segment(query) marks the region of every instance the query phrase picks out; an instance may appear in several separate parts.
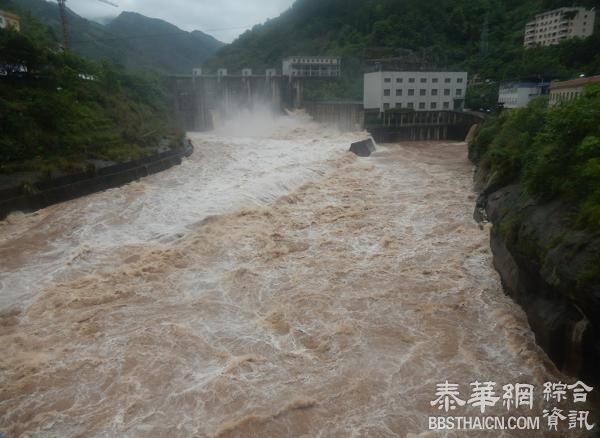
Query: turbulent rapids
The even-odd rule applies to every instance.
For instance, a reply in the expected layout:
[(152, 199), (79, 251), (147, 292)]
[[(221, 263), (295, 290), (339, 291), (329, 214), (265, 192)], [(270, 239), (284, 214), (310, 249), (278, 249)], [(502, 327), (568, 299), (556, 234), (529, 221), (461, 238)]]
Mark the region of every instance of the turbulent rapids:
[(96, 436), (167, 437), (388, 436), (427, 435), (427, 415), (437, 415), (431, 404), (437, 383), (448, 380), (466, 385), (478, 379), (507, 383), (525, 382), (541, 386), (546, 379), (560, 377), (535, 343), (523, 312), (504, 294), (491, 262), (487, 231), (473, 221), (472, 169), (463, 143), (413, 143), (380, 146), (371, 158), (361, 159), (347, 152), (350, 142), (362, 139), (364, 134), (338, 134), (295, 115), (264, 125), (253, 119), (241, 133), (231, 128), (241, 121), (213, 133), (192, 135), (196, 153), (182, 165), (129, 185), (45, 209), (35, 214), (15, 214), (0, 225), (0, 430), (8, 436), (89, 437)]

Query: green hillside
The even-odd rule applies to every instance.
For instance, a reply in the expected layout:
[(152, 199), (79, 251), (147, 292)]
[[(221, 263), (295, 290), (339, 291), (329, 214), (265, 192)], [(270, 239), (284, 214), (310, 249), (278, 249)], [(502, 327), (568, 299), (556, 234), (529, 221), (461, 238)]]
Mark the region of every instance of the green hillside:
[[(188, 73), (191, 69), (200, 65), (224, 45), (212, 37), (199, 31), (186, 32), (164, 21), (150, 18), (135, 13), (125, 12), (107, 24), (103, 25), (85, 19), (69, 10), (68, 17), (72, 50), (89, 60), (98, 61), (107, 60), (115, 64), (120, 65), (131, 71), (145, 71), (150, 70), (161, 73)], [(62, 41), (62, 29), (56, 2), (41, 0), (0, 0), (0, 8), (17, 10), (22, 14), (30, 14), (40, 22), (51, 29), (57, 40)]]
[(569, 41), (558, 47), (530, 50), (525, 52), (522, 46), (524, 26), (535, 14), (556, 7), (577, 5), (593, 7), (598, 3), (593, 0), (374, 0), (298, 0), (291, 8), (279, 17), (244, 33), (234, 43), (222, 49), (205, 64), (212, 68), (222, 66), (235, 70), (247, 66), (257, 69), (279, 65), (282, 57), (298, 54), (327, 54), (344, 56), (345, 79), (340, 83), (323, 85), (317, 94), (325, 98), (340, 97), (361, 98), (360, 76), (368, 59), (399, 56), (409, 50), (414, 52), (416, 58), (443, 67), (464, 69), (483, 78), (497, 80), (535, 78), (553, 79), (569, 77), (577, 73), (600, 73), (600, 32), (585, 41)]
[(92, 63), (73, 53), (57, 52), (54, 37), (46, 32), (45, 27), (30, 17), (23, 16), (21, 32), (0, 29), (0, 63), (4, 71), (0, 76), (0, 176), (26, 172), (34, 179), (86, 169), (90, 159), (121, 161), (138, 158), (179, 142), (181, 135), (171, 122), (166, 96), (159, 80), (150, 76), (140, 76), (127, 73), (106, 63)]

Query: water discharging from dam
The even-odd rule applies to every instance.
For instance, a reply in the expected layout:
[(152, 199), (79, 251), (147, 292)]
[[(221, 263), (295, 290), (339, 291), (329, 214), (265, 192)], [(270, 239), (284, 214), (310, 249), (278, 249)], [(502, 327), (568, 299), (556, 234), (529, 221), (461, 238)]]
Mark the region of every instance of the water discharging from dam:
[(250, 131), (236, 132), (234, 123), (214, 133), (192, 135), (196, 151), (183, 165), (119, 188), (47, 208), (35, 214), (15, 214), (0, 225), (0, 352), (0, 430), (8, 436), (126, 436), (130, 437), (251, 436), (427, 436), (427, 417), (440, 412), (430, 405), (438, 383), (448, 380), (467, 387), (473, 380), (541, 385), (548, 379), (560, 379), (536, 344), (522, 311), (504, 295), (491, 262), (487, 232), (473, 222), (472, 168), (466, 159), (466, 144), (422, 143), (383, 146), (371, 159), (360, 159), (346, 152), (351, 142), (363, 137), (358, 134), (337, 134), (299, 117), (282, 118), (267, 126), (252, 120)]

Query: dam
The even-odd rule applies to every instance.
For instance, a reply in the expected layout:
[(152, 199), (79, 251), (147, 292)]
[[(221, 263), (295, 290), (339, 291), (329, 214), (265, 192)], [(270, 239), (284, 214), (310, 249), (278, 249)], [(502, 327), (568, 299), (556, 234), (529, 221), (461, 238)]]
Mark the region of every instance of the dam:
[(333, 126), (342, 131), (358, 131), (366, 129), (375, 140), (379, 142), (445, 140), (463, 141), (471, 127), (482, 122), (481, 116), (460, 111), (445, 110), (417, 111), (390, 111), (382, 112), (364, 109), (362, 102), (350, 101), (307, 101), (304, 97), (305, 82), (312, 80), (335, 80), (328, 71), (324, 77), (316, 76), (291, 76), (281, 75), (274, 69), (267, 69), (264, 74), (256, 74), (250, 69), (244, 69), (239, 72), (229, 72), (225, 69), (219, 69), (215, 74), (207, 74), (199, 68), (189, 75), (172, 75), (167, 78), (171, 96), (171, 105), (175, 118), (182, 130), (202, 132), (211, 130), (220, 119), (230, 117), (241, 111), (251, 111), (255, 108), (269, 108), (272, 112), (283, 114), (287, 111), (304, 109), (315, 121)]

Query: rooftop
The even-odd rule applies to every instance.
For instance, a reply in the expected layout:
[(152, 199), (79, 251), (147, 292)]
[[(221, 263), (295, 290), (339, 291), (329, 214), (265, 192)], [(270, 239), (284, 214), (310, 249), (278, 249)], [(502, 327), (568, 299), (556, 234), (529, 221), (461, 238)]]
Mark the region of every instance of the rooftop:
[(469, 72), (465, 71), (442, 69), (429, 69), (425, 70), (413, 69), (383, 69), (379, 70), (373, 71), (368, 71), (363, 74), (387, 73), (411, 73), (417, 75), (421, 74), (434, 73), (455, 73), (466, 74)]
[(500, 88), (515, 88), (513, 87), (526, 88), (546, 87), (550, 84), (546, 82), (503, 82), (500, 84)]
[(559, 8), (548, 11), (538, 14), (536, 14), (536, 18), (538, 17), (542, 17), (552, 15), (554, 14), (567, 12), (574, 11), (584, 11), (587, 9), (583, 7), (561, 7), (563, 8)]
[(592, 84), (596, 84), (600, 83), (600, 74), (595, 76), (580, 78), (572, 80), (564, 81), (556, 81), (552, 82), (550, 88), (553, 89), (579, 87)]
[(20, 17), (16, 14), (8, 11), (2, 10), (0, 10), (0, 15), (4, 16), (4, 17), (20, 20)]

